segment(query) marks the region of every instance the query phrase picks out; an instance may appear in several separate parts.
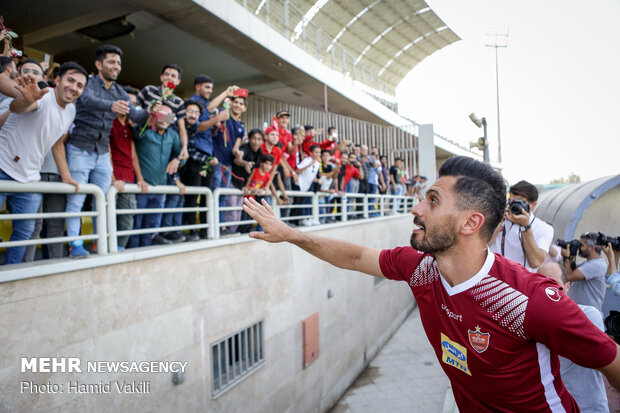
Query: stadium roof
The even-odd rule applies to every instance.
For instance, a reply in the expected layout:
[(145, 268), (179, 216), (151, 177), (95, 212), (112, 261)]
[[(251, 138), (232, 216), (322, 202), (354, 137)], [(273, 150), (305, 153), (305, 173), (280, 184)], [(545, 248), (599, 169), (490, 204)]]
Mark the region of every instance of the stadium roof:
[(353, 56), (355, 65), (361, 64), (375, 74), (384, 82), (394, 88), (410, 70), (425, 58), (438, 50), (461, 39), (430, 9), (426, 2), (421, 0), (290, 0), (288, 2), (303, 14), (303, 18), (289, 22), (295, 29), (291, 40), (297, 41), (302, 30), (310, 24), (317, 26), (331, 38), (329, 44), (325, 45), (325, 53), (337, 45), (342, 47)]

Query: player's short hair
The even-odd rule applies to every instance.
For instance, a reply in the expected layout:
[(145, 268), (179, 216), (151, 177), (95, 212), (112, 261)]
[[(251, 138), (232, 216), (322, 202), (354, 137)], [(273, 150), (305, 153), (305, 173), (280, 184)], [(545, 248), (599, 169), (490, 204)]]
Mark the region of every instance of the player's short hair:
[(463, 156), (456, 156), (448, 159), (439, 169), (438, 177), (453, 176), (457, 178), (453, 189), (456, 199), (455, 206), (463, 211), (467, 209), (479, 211), (484, 215), (485, 221), (481, 229), (481, 236), (490, 240), (495, 229), (502, 220), (506, 206), (506, 185), (502, 175), (493, 169), (488, 164)]

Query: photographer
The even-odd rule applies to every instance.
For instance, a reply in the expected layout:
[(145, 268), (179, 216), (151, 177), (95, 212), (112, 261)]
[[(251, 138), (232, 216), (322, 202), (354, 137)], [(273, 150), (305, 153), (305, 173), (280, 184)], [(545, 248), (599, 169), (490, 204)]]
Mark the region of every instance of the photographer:
[(607, 242), (606, 244), (602, 245), (602, 249), (606, 256), (608, 261), (606, 276), (611, 289), (617, 296), (620, 289), (617, 285), (620, 284), (620, 273), (617, 267), (618, 260), (620, 257), (620, 250), (616, 249), (611, 242)]
[(500, 231), (490, 245), (491, 252), (497, 253), (522, 265), (530, 271), (534, 271), (544, 262), (553, 238), (553, 228), (545, 222), (535, 217), (533, 213), (537, 203), (538, 191), (533, 185), (525, 181), (521, 181), (510, 188), (509, 204), (504, 215), (504, 220)]
[(564, 259), (563, 265), (566, 270), (569, 281), (573, 282), (569, 295), (577, 304), (590, 305), (601, 311), (606, 288), (605, 273), (607, 266), (604, 258), (600, 256), (601, 246), (597, 245), (595, 241), (597, 234), (586, 233), (580, 236), (580, 246), (577, 254), (587, 259), (576, 267), (575, 262), (575, 256), (570, 254), (569, 246), (562, 248), (562, 255)]

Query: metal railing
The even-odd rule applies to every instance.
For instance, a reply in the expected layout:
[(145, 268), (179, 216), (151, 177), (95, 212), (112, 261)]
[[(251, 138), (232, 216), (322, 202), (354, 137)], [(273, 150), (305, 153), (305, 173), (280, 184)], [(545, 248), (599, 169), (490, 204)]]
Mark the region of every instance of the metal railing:
[[(287, 196), (294, 202), (279, 205), (275, 196), (271, 194), (266, 196), (277, 217), (286, 222), (309, 220), (308, 226), (338, 222), (345, 222), (355, 219), (366, 219), (387, 216), (395, 213), (406, 214), (415, 203), (415, 198), (405, 196), (373, 194), (287, 191)], [(212, 233), (214, 239), (219, 239), (223, 227), (233, 227), (256, 223), (251, 219), (242, 219), (242, 202), (238, 199), (243, 197), (242, 190), (227, 188), (218, 188), (213, 193), (213, 216), (215, 220)], [(223, 197), (237, 197), (237, 202), (222, 202)], [(231, 213), (225, 221), (221, 219), (220, 212)], [(282, 193), (278, 192), (279, 198)]]
[[(122, 236), (201, 229), (206, 230), (207, 239), (216, 240), (221, 238), (221, 228), (242, 225), (253, 225), (257, 223), (249, 217), (242, 219), (220, 219), (220, 213), (235, 212), (240, 215), (242, 211), (243, 192), (237, 189), (219, 188), (214, 191), (201, 187), (186, 187), (185, 195), (198, 195), (206, 197), (206, 207), (200, 207), (123, 209), (116, 207), (116, 198), (119, 193), (112, 185), (106, 195), (94, 184), (81, 184), (79, 193), (92, 194), (94, 211), (71, 212), (55, 212), (28, 214), (0, 214), (0, 221), (76, 217), (92, 217), (95, 221), (94, 234), (13, 241), (0, 241), (0, 248), (68, 242), (76, 240), (89, 240), (97, 242), (97, 256), (118, 252), (117, 237)], [(275, 195), (268, 195), (275, 214), (286, 222), (302, 222), (307, 219), (308, 225), (342, 223), (355, 219), (372, 219), (394, 214), (406, 214), (415, 202), (414, 198), (405, 196), (369, 194), (287, 191), (288, 197), (296, 201), (290, 204), (278, 205)], [(207, 221), (187, 225), (134, 229), (118, 231), (117, 226), (117, 216), (131, 214), (180, 213), (194, 213), (205, 212)], [(0, 181), (0, 193), (23, 192), (69, 194), (76, 193), (74, 186), (68, 184), (47, 182), (23, 183), (12, 181)], [(179, 195), (179, 189), (175, 186), (149, 186), (147, 194), (170, 194)], [(140, 188), (134, 184), (126, 184), (123, 193), (141, 194)], [(236, 202), (223, 202), (222, 197), (237, 198)]]
[[(92, 227), (96, 234), (88, 235), (70, 236), (28, 240), (0, 242), (0, 248), (7, 247), (13, 247), (55, 243), (60, 242), (69, 242), (77, 240), (96, 240), (98, 253), (105, 254), (108, 252), (107, 236), (106, 203), (105, 196), (102, 190), (97, 186), (93, 184), (80, 184), (78, 193), (93, 195), (93, 200), (94, 211), (86, 211), (70, 213), (63, 212), (24, 214), (0, 214), (0, 221), (12, 220), (29, 219), (63, 218), (72, 217), (94, 217), (96, 224)], [(75, 186), (68, 184), (60, 183), (42, 182), (22, 183), (14, 181), (5, 181), (3, 179), (0, 183), (0, 193), (9, 193), (13, 192), (28, 193), (36, 193), (75, 194)]]
[[(188, 230), (206, 229), (209, 239), (215, 238), (213, 234), (214, 228), (209, 222), (214, 222), (213, 213), (213, 194), (209, 188), (199, 187), (186, 187), (185, 195), (198, 195), (207, 197), (206, 207), (158, 208), (128, 209), (120, 209), (116, 207), (116, 197), (119, 192), (114, 186), (111, 186), (106, 195), (107, 205), (108, 228), (110, 252), (118, 252), (118, 246), (117, 241), (119, 236), (127, 236), (154, 233)], [(206, 212), (207, 216), (207, 222), (198, 224), (136, 229), (117, 231), (117, 216), (132, 214), (181, 213), (186, 212)], [(180, 189), (175, 186), (149, 186), (146, 193), (151, 194), (168, 194), (179, 195)], [(135, 184), (126, 184), (123, 193), (127, 193), (138, 194), (142, 193), (141, 189)]]

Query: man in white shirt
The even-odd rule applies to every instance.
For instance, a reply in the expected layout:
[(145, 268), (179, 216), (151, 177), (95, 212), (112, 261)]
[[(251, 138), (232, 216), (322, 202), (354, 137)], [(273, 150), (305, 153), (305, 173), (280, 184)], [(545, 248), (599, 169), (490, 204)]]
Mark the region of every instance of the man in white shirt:
[[(312, 145), (310, 148), (310, 156), (306, 157), (297, 165), (296, 172), (298, 175), (298, 184), (300, 191), (309, 191), (312, 189), (312, 185), (315, 180), (318, 182), (317, 174), (320, 166), (320, 158), (321, 150), (319, 145)], [(312, 218), (305, 218), (301, 220), (300, 224), (304, 226), (319, 225), (318, 221), (315, 222)], [(300, 211), (302, 216), (311, 215), (311, 208), (305, 208)], [(310, 204), (312, 199), (308, 197), (301, 197), (301, 204)]]
[[(50, 150), (68, 131), (75, 116), (75, 102), (81, 94), (88, 80), (87, 72), (77, 63), (67, 62), (62, 65), (56, 79), (57, 87), (52, 90), (48, 89), (40, 90), (34, 79), (28, 77), (18, 79), (19, 85), (15, 85), (18, 91), (10, 105), (11, 113), (0, 131), (0, 179), (25, 183), (39, 181), (40, 177), (39, 172), (45, 156)], [(14, 214), (37, 212), (41, 199), (41, 194), (14, 192), (16, 193), (0, 193), (0, 205), (6, 200), (9, 211)], [(34, 228), (34, 220), (14, 220), (10, 241), (29, 240)], [(7, 248), (5, 264), (22, 262), (26, 246)]]
[(530, 271), (534, 271), (544, 262), (553, 238), (553, 228), (545, 222), (535, 217), (533, 213), (537, 203), (538, 191), (533, 185), (525, 181), (521, 181), (510, 188), (509, 204), (504, 216), (504, 220), (490, 245), (491, 252), (497, 253), (522, 265)]

